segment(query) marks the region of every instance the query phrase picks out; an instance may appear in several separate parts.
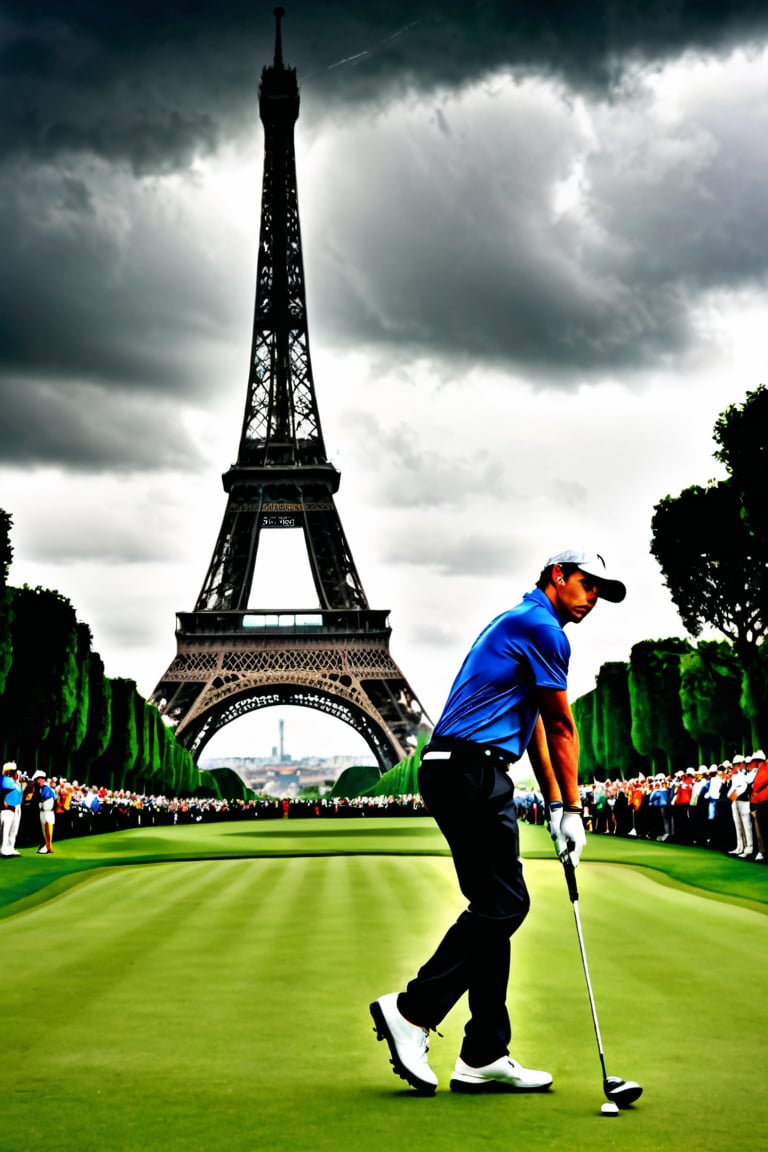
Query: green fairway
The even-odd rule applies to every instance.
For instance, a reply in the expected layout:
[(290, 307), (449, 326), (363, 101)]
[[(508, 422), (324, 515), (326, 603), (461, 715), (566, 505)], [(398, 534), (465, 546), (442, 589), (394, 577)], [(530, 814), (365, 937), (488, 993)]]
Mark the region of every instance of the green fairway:
[(545, 1095), (467, 1098), (447, 1091), (464, 1019), (459, 1005), (431, 1042), (430, 1060), (442, 1082), (436, 1098), (422, 1099), (409, 1092), (389, 1067), (386, 1046), (376, 1042), (367, 1009), (370, 999), (402, 986), (462, 906), (449, 859), (429, 819), (369, 819), (232, 824), (137, 831), (58, 844), (55, 856), (2, 862), (0, 952), (6, 961), (1, 1029), (7, 1083), (0, 1124), (3, 1150), (279, 1150), (559, 1149), (570, 1152), (610, 1149), (720, 1151), (760, 1146), (768, 1116), (761, 1070), (768, 1015), (761, 989), (768, 952), (768, 869), (699, 851), (592, 836), (579, 873), (582, 919), (610, 1073), (641, 1081), (646, 1092), (635, 1108), (615, 1119), (600, 1118), (601, 1076), (572, 916), (561, 870), (543, 829), (522, 827), (533, 911), (514, 941), (510, 1001), (514, 1056), (554, 1073), (554, 1091)]

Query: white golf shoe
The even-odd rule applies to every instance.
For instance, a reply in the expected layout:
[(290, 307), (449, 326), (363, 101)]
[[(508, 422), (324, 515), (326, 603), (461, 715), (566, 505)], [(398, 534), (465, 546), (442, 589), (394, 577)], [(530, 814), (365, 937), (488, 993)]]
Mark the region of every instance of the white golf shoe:
[(450, 1084), (451, 1091), (468, 1093), (477, 1092), (527, 1092), (548, 1090), (552, 1083), (552, 1076), (547, 1072), (525, 1068), (510, 1057), (505, 1056), (483, 1067), (472, 1067), (458, 1057)]
[(428, 1029), (413, 1024), (404, 1018), (397, 1007), (397, 992), (383, 996), (369, 1005), (374, 1022), (377, 1040), (387, 1040), (394, 1072), (421, 1094), (434, 1094), (438, 1083), (437, 1076), (428, 1064)]

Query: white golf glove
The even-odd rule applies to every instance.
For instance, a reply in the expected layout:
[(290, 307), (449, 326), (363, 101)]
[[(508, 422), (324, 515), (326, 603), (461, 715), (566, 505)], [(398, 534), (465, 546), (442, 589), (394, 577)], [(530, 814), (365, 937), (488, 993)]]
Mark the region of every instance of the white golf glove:
[(578, 864), (580, 856), (586, 844), (586, 834), (581, 813), (562, 810), (556, 834), (552, 833), (556, 851), (560, 858), (568, 852), (575, 868)]
[(555, 842), (558, 835), (563, 812), (563, 806), (561, 801), (555, 801), (547, 805), (547, 823), (550, 835)]

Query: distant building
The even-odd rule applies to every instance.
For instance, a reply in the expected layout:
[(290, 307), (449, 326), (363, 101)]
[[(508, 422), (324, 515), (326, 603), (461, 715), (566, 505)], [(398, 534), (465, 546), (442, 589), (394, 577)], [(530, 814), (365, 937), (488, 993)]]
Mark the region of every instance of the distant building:
[(288, 755), (282, 764), (275, 748), (271, 757), (223, 757), (200, 760), (200, 770), (230, 769), (238, 774), (247, 786), (259, 794), (280, 797), (291, 797), (311, 787), (317, 787), (322, 795), (332, 787), (343, 770), (354, 765), (375, 765), (374, 756), (336, 756), (325, 758), (310, 758), (294, 761)]

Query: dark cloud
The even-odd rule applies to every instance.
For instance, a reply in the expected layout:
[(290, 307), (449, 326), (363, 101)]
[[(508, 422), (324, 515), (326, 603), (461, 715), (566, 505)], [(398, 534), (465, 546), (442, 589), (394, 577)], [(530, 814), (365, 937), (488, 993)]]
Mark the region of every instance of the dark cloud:
[(0, 378), (0, 459), (5, 465), (32, 469), (45, 466), (57, 466), (68, 470), (88, 472), (152, 471), (176, 468), (186, 470), (200, 463), (200, 453), (176, 419), (174, 406), (156, 399), (150, 405), (146, 399), (127, 396), (117, 390), (58, 379), (43, 381), (22, 377), (17, 379)]
[[(589, 158), (588, 226), (576, 217), (553, 218), (548, 197), (571, 173), (585, 148), (561, 110), (576, 85), (606, 85), (621, 74), (617, 62), (636, 54), (657, 58), (686, 46), (724, 45), (761, 31), (763, 3), (571, 4), (456, 2), (415, 8), (402, 4), (289, 3), (284, 28), (285, 59), (297, 66), (305, 95), (303, 115), (313, 118), (335, 117), (328, 163), (307, 195), (298, 170), (308, 263), (311, 322), (327, 340), (403, 358), (423, 354), (461, 371), (469, 364), (490, 363), (554, 383), (666, 362), (685, 351), (690, 341), (690, 304), (700, 289), (762, 276), (768, 260), (768, 182), (754, 154), (754, 131), (731, 131), (736, 116), (681, 140), (674, 181), (649, 142), (626, 164), (632, 138)], [(255, 260), (232, 267), (233, 245), (210, 248), (202, 222), (163, 181), (194, 181), (193, 159), (245, 129), (259, 142), (256, 95), (260, 68), (273, 54), (273, 6), (233, 2), (24, 3), (0, 0), (0, 286), (1, 460), (91, 470), (193, 466), (197, 456), (174, 414), (173, 401), (208, 402), (213, 367), (234, 343), (246, 352)], [(511, 67), (535, 95), (516, 112), (494, 95), (460, 119), (455, 104), (479, 78), (506, 89)], [(440, 461), (406, 460), (386, 499), (405, 506)], [(416, 89), (423, 99), (398, 101), (396, 123), (386, 126), (387, 97)], [(429, 127), (402, 119), (409, 106), (427, 110)], [(734, 179), (752, 150), (749, 167), (760, 179)], [(535, 83), (536, 72), (565, 77), (563, 84)], [(468, 466), (454, 471), (454, 487), (470, 483)]]
[[(201, 395), (209, 380), (201, 365), (206, 348), (224, 347), (247, 301), (236, 297), (231, 283), (242, 293), (252, 271), (249, 261), (242, 284), (236, 267), (228, 282), (202, 234), (194, 245), (188, 244), (189, 208), (169, 201), (151, 182), (127, 182), (101, 164), (81, 164), (67, 168), (25, 165), (0, 169), (0, 247), (4, 253), (0, 270), (0, 368), (10, 379), (75, 380), (97, 392), (109, 388), (157, 398)], [(57, 428), (41, 431), (40, 442), (59, 436)]]
[[(768, 164), (763, 147), (761, 69), (713, 64), (697, 79), (688, 68), (684, 82), (687, 103), (677, 122), (670, 122), (647, 77), (625, 91), (623, 103), (583, 102), (588, 127), (574, 114), (569, 91), (534, 80), (474, 87), (430, 110), (427, 104), (398, 105), (397, 116), (379, 115), (372, 127), (341, 126), (315, 177), (316, 284), (311, 281), (313, 316), (343, 345), (361, 341), (415, 356), (440, 355), (462, 373), (477, 363), (493, 364), (540, 382), (564, 385), (620, 371), (626, 383), (659, 364), (681, 363), (700, 333), (695, 309), (712, 288), (760, 287), (768, 267)], [(337, 175), (349, 154), (359, 159), (353, 171)]]
[[(462, 371), (479, 362), (512, 368), (543, 380), (571, 383), (578, 374), (625, 368), (637, 371), (687, 348), (689, 298), (683, 284), (687, 269), (675, 260), (681, 241), (670, 233), (666, 249), (657, 248), (652, 217), (645, 231), (622, 211), (612, 217), (625, 192), (632, 198), (634, 175), (620, 166), (607, 177), (597, 170), (598, 187), (590, 185), (583, 212), (559, 215), (553, 206), (557, 191), (593, 148), (575, 123), (567, 99), (550, 85), (498, 85), (497, 92), (469, 91), (441, 111), (449, 133), (432, 117), (431, 125), (421, 106), (378, 120), (373, 131), (356, 125), (341, 129), (317, 176), (316, 283), (311, 283), (313, 316), (342, 343), (364, 342), (427, 356), (438, 353)], [(676, 196), (665, 191), (669, 224), (688, 215)], [(336, 176), (345, 156), (353, 153), (361, 162), (352, 173)], [(642, 113), (636, 117), (635, 131), (646, 131)], [(649, 250), (657, 255), (656, 267), (649, 266)]]
[[(140, 0), (110, 6), (89, 0), (34, 0), (5, 0), (0, 16), (0, 101), (4, 110), (0, 130), (0, 152), (45, 157), (83, 151), (130, 163), (138, 172), (169, 171), (216, 147), (223, 137), (255, 120), (258, 77), (273, 48), (273, 5), (233, 0)], [(414, 4), (389, 0), (356, 7), (336, 0), (320, 4), (306, 0), (288, 5), (284, 32), (285, 62), (297, 67), (301, 82), (316, 93), (308, 115), (335, 113), (340, 102), (383, 99), (398, 90), (452, 88), (502, 67), (552, 72), (577, 85), (611, 84), (627, 57), (661, 58), (684, 48), (707, 48), (765, 36), (768, 18), (763, 0), (667, 0), (663, 3), (609, 0), (577, 5), (570, 0), (485, 0)]]

